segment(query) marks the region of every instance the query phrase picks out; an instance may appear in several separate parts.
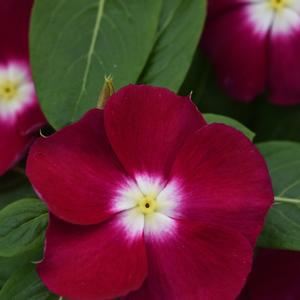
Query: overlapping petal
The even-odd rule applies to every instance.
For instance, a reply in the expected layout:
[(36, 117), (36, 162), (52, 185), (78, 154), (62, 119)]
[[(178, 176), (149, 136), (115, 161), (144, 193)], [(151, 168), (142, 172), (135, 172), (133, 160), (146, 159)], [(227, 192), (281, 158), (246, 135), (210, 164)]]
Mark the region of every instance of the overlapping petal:
[(128, 295), (125, 300), (188, 300), (192, 299), (215, 300), (231, 300), (236, 298), (244, 284), (251, 267), (252, 250), (250, 245), (246, 239), (240, 234), (228, 229), (211, 225), (199, 224), (193, 224), (180, 222), (177, 227), (177, 230), (164, 235), (163, 238), (145, 237), (147, 248), (149, 274), (141, 289)]
[(265, 214), (273, 202), (272, 186), (266, 165), (263, 158), (253, 145), (243, 134), (228, 126), (219, 124), (213, 124), (202, 128), (191, 136), (182, 148), (178, 155), (172, 170), (172, 180), (180, 183), (181, 187), (180, 195), (182, 199), (178, 212), (192, 220), (199, 220), (229, 227), (243, 233), (253, 246), (263, 226)]
[(298, 252), (279, 250), (263, 249), (259, 249), (254, 262), (252, 270), (247, 281), (247, 283), (241, 295), (238, 299), (243, 300), (298, 300), (300, 295), (300, 288), (299, 284), (300, 272), (300, 253)]
[(254, 25), (250, 22), (247, 9), (231, 9), (226, 13), (212, 19), (207, 22), (203, 37), (202, 44), (204, 49), (209, 56), (216, 70), (218, 78), (221, 84), (231, 96), (246, 102), (250, 101), (258, 94), (264, 91), (267, 72), (267, 60), (266, 56), (267, 48), (267, 32), (256, 32)]
[(17, 162), (22, 156), (27, 148), (33, 141), (33, 135), (30, 139), (26, 136), (22, 136), (15, 127), (0, 120), (0, 140), (1, 138), (0, 147), (0, 155), (1, 153), (0, 162), (0, 176), (2, 175)]
[(0, 34), (1, 38), (0, 57), (1, 62), (6, 61), (12, 59), (21, 59), (28, 58), (29, 51), (28, 47), (29, 31), (29, 21), (31, 13), (31, 10), (34, 0), (11, 0), (7, 1), (1, 1), (0, 6)]
[(230, 10), (234, 9), (239, 8), (245, 4), (248, 4), (250, 0), (209, 0), (208, 3), (208, 16), (213, 18), (219, 15), (219, 14), (223, 14)]
[(197, 110), (194, 104), (186, 97), (181, 97), (165, 89), (142, 85), (138, 86), (131, 85), (122, 89), (112, 96), (107, 103), (104, 112), (105, 126), (108, 137), (114, 150), (121, 162), (129, 173), (134, 176), (137, 173), (143, 173), (159, 175), (167, 175), (174, 160), (177, 152), (187, 137), (206, 123)]
[(41, 110), (39, 105), (37, 105), (37, 100), (35, 96), (34, 97), (34, 101), (27, 108), (26, 106), (26, 111), (24, 111), (24, 113), (19, 114), (17, 118), (17, 122), (16, 126), (18, 130), (22, 136), (29, 136), (33, 134), (34, 134), (35, 136), (39, 129), (43, 127), (47, 122)]
[(300, 59), (299, 55), (300, 51), (300, 14), (299, 17), (299, 29), (295, 30), (291, 33), (286, 35), (282, 34), (272, 36), (271, 40), (270, 57), (269, 85), (271, 102), (282, 105), (292, 105), (300, 102)]
[(114, 299), (140, 287), (147, 273), (147, 264), (142, 229), (133, 236), (128, 236), (120, 224), (121, 214), (104, 223), (98, 225), (82, 226), (65, 223), (52, 216), (51, 216), (46, 238), (47, 239), (45, 257), (44, 261), (38, 265), (38, 272), (45, 285), (52, 291), (69, 299), (76, 300), (87, 300)]
[(113, 152), (109, 144), (105, 133), (103, 121), (103, 111), (96, 109), (89, 112), (78, 122), (65, 128), (51, 136), (45, 139), (40, 137), (33, 146), (30, 152), (27, 165), (27, 174), (36, 191), (49, 207), (50, 211), (60, 218), (75, 224), (95, 224), (111, 216), (115, 211), (113, 200), (116, 196), (117, 191), (119, 187), (126, 183), (127, 178), (122, 167)]

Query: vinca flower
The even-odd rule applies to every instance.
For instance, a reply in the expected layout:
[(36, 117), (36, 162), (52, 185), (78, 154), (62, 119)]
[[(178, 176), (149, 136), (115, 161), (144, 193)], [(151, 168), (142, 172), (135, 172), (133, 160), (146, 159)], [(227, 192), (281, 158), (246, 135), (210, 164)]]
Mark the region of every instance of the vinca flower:
[(120, 90), (109, 98), (103, 110), (93, 108), (78, 122), (68, 126), (47, 138), (39, 138), (31, 148), (27, 165), (27, 174), (37, 193), (50, 209), (50, 222), (47, 232), (44, 258), (37, 268), (42, 281), (52, 292), (72, 300), (124, 299), (175, 300), (201, 299), (206, 300), (231, 300), (237, 297), (244, 284), (251, 267), (253, 249), (264, 222), (264, 217), (273, 200), (272, 188), (265, 162), (255, 147), (241, 132), (222, 124), (207, 125), (201, 114), (188, 97), (180, 97), (165, 89), (142, 85), (130, 85)]
[(35, 137), (38, 129), (46, 122), (39, 108), (31, 76), (28, 54), (28, 30), (32, 1), (28, 0), (21, 1), (11, 0), (9, 1), (1, 1), (0, 10), (0, 32), (2, 39), (0, 50), (0, 176), (4, 173), (11, 167), (21, 159), (24, 153)]
[(208, 18), (202, 44), (216, 70), (219, 80), (222, 85), (232, 97), (247, 102), (267, 90), (271, 101), (276, 104), (283, 105), (290, 105), (300, 103), (300, 0), (209, 0)]

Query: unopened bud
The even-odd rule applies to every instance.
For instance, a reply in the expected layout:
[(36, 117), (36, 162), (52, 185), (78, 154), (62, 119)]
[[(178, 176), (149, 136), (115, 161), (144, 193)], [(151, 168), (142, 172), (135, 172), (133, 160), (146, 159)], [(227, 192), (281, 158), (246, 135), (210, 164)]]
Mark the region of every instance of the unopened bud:
[(115, 91), (114, 87), (113, 86), (113, 79), (111, 75), (107, 76), (105, 76), (104, 81), (104, 83), (97, 103), (97, 108), (102, 109), (103, 109), (107, 100)]

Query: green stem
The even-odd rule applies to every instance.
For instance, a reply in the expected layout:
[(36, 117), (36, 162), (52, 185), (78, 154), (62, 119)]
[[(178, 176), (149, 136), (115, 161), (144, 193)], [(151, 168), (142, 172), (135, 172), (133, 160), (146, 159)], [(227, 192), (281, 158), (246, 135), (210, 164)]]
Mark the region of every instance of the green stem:
[(296, 204), (300, 204), (300, 199), (287, 198), (285, 197), (275, 196), (275, 202), (284, 203)]

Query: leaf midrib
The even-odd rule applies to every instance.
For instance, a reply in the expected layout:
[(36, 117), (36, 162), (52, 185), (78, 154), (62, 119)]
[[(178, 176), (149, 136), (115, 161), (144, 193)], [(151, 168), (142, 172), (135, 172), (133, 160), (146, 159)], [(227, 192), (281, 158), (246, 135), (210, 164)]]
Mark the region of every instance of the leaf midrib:
[(87, 80), (89, 72), (91, 65), (92, 57), (94, 53), (97, 38), (100, 31), (101, 19), (102, 21), (104, 10), (105, 0), (99, 0), (98, 5), (98, 9), (96, 17), (95, 24), (89, 49), (87, 57), (87, 60), (83, 77), (80, 92), (77, 100), (75, 104), (71, 119), (73, 122), (77, 111), (79, 105), (86, 89)]
[(44, 213), (37, 216), (35, 216), (27, 220), (23, 223), (17, 226), (12, 228), (10, 231), (0, 236), (0, 244), (2, 240), (5, 239), (13, 232), (13, 233), (17, 231), (21, 228), (23, 228), (36, 221), (42, 219), (46, 217), (48, 217), (48, 212), (46, 213)]
[(280, 203), (298, 204), (300, 205), (300, 199), (295, 198), (283, 197), (279, 196), (275, 196), (274, 198), (275, 202)]

